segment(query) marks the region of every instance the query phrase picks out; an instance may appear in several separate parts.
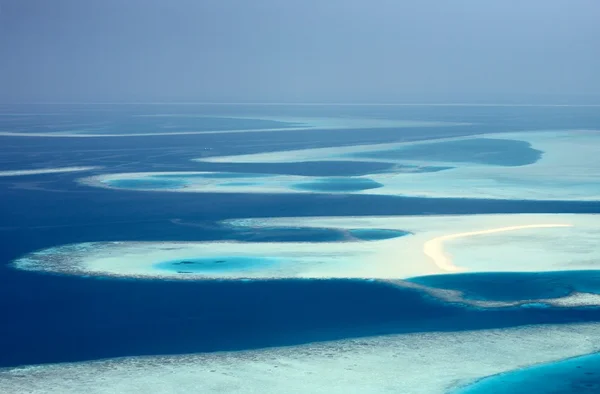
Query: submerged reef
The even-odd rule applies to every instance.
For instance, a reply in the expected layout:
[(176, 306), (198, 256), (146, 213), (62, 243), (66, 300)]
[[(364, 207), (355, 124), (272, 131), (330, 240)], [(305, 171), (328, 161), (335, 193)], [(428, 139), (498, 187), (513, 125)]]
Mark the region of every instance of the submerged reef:
[[(225, 391), (239, 393), (299, 393), (340, 394), (353, 393), (380, 394), (392, 392), (416, 394), (469, 393), (593, 393), (594, 386), (593, 375), (584, 375), (594, 366), (582, 364), (583, 370), (572, 369), (575, 375), (545, 374), (525, 370), (516, 373), (526, 377), (521, 387), (518, 381), (511, 381), (511, 372), (525, 365), (549, 362), (600, 350), (597, 344), (588, 339), (597, 334), (597, 324), (579, 325), (543, 325), (501, 329), (377, 336), (248, 351), (124, 358), (78, 363), (66, 363), (35, 367), (13, 368), (0, 371), (0, 391), (8, 393), (27, 392), (33, 394), (47, 393), (48, 387), (63, 394), (80, 393), (83, 386), (89, 393), (124, 392), (152, 392), (157, 394), (179, 392), (221, 393)], [(463, 387), (485, 376), (504, 373), (508, 372), (497, 385), (492, 380), (481, 392), (475, 384), (471, 390), (459, 391)], [(569, 386), (578, 380), (579, 385)]]
[[(106, 277), (132, 286), (114, 296), (116, 300), (129, 300), (122, 317), (134, 312), (139, 319), (133, 340), (127, 339), (119, 349), (83, 341), (87, 349), (72, 348), (69, 361), (147, 353), (154, 356), (0, 370), (0, 391), (41, 393), (49, 387), (67, 394), (85, 385), (90, 392), (171, 391), (341, 393), (454, 393), (458, 394), (539, 392), (543, 393), (598, 392), (599, 346), (591, 339), (597, 334), (600, 308), (600, 219), (594, 214), (509, 214), (475, 215), (376, 217), (289, 217), (229, 220), (211, 225), (230, 238), (220, 241), (136, 241), (90, 242), (56, 246), (27, 254), (13, 261), (13, 267), (25, 271), (56, 274), (63, 279), (93, 282)], [(599, 132), (563, 130), (493, 134), (422, 141), (311, 149), (195, 159), (211, 170), (113, 173), (79, 179), (87, 186), (143, 192), (228, 193), (316, 193), (339, 194), (328, 198), (343, 201), (345, 194), (375, 194), (395, 196), (529, 200), (600, 200), (600, 162), (596, 151), (600, 140)], [(358, 128), (421, 127), (458, 124), (401, 121), (264, 118), (252, 121), (257, 128), (242, 128), (239, 119), (211, 118), (212, 127), (201, 130), (182, 130), (172, 134), (344, 129), (351, 123)], [(315, 168), (308, 171), (273, 169), (276, 163), (369, 163), (369, 171), (356, 167), (342, 174)], [(171, 134), (168, 129), (145, 133), (133, 128), (119, 135), (103, 130), (63, 131), (47, 137), (111, 137)], [(82, 335), (113, 340), (131, 335), (101, 324)], [(173, 298), (147, 298), (141, 295), (149, 284), (161, 286)], [(54, 350), (64, 345), (33, 338), (30, 346)], [(138, 310), (168, 308), (165, 321), (155, 322), (153, 315)], [(182, 324), (173, 324), (171, 316), (191, 316)], [(176, 352), (205, 353), (173, 356)], [(140, 342), (146, 353), (138, 353)]]
[[(591, 201), (600, 200), (600, 163), (596, 159), (596, 148), (600, 142), (600, 132), (568, 131), (549, 132), (523, 132), (401, 143), (313, 149), (197, 159), (203, 163), (241, 164), (341, 161), (380, 162), (391, 166), (387, 169), (350, 178), (342, 178), (300, 175), (236, 173), (226, 172), (162, 172), (110, 174), (80, 179), (80, 182), (90, 186), (149, 191), (216, 193), (347, 193), (446, 198), (472, 198), (530, 200), (572, 200)], [(171, 187), (159, 183), (153, 184), (157, 179), (166, 177), (178, 182)], [(240, 183), (236, 178), (245, 178)]]
[[(262, 228), (273, 234), (290, 229), (298, 235), (303, 228), (311, 238), (336, 234), (349, 236), (312, 242), (299, 236), (301, 242), (238, 242), (106, 242), (67, 245), (34, 252), (15, 261), (14, 265), (20, 269), (64, 274), (187, 280), (200, 279), (347, 278), (366, 278), (390, 281), (400, 286), (420, 289), (437, 298), (478, 306), (494, 307), (527, 304), (534, 302), (556, 306), (599, 305), (598, 289), (600, 282), (595, 275), (585, 273), (599, 268), (600, 261), (594, 258), (600, 251), (597, 239), (600, 223), (596, 215), (536, 214), (496, 215), (328, 218), (276, 218), (233, 220), (222, 223), (236, 232), (250, 231), (259, 234)], [(325, 228), (338, 233), (323, 232)], [(568, 241), (570, 248), (562, 246)], [(452, 276), (439, 274), (464, 274)], [(557, 271), (541, 275), (545, 271)]]

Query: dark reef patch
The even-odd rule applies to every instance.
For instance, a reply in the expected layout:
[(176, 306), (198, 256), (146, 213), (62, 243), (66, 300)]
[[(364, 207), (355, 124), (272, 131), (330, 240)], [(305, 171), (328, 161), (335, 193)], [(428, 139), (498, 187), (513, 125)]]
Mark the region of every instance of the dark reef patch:
[(114, 179), (102, 181), (112, 187), (127, 189), (177, 189), (185, 187), (188, 184), (182, 179), (159, 179), (152, 177), (142, 177), (144, 178), (130, 179)]
[(196, 162), (195, 164), (200, 171), (221, 171), (238, 174), (243, 173), (282, 175), (321, 176), (327, 177), (342, 176), (358, 176), (376, 173), (397, 172), (392, 169), (399, 167), (391, 163), (387, 163), (363, 161), (307, 161), (305, 162), (261, 163), (222, 163)]
[(373, 189), (383, 187), (383, 185), (373, 180), (365, 178), (328, 178), (312, 182), (300, 183), (293, 185), (293, 189), (308, 191), (329, 193), (342, 192), (352, 192)]
[(447, 275), (435, 275), (411, 278), (409, 281), (431, 287), (460, 291), (464, 293), (465, 298), (476, 300), (501, 301), (515, 301), (565, 297), (574, 292), (600, 293), (600, 271), (594, 270), (587, 271), (562, 271), (540, 272), (506, 272), (470, 273)]
[(352, 229), (348, 231), (352, 236), (361, 240), (371, 241), (388, 239), (400, 237), (412, 234), (412, 233), (400, 230), (380, 229)]
[(336, 229), (320, 228), (270, 227), (251, 229), (243, 229), (235, 232), (231, 235), (234, 239), (247, 242), (328, 242), (343, 241), (346, 237), (343, 231)]

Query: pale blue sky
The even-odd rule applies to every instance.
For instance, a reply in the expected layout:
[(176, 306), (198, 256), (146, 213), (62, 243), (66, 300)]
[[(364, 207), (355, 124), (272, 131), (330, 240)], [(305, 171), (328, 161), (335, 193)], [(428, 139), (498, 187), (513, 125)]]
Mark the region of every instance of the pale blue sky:
[(600, 93), (600, 0), (586, 0), (287, 0), (0, 0), (0, 102), (47, 101), (200, 101), (223, 102), (433, 102), (525, 100), (564, 95), (585, 99)]

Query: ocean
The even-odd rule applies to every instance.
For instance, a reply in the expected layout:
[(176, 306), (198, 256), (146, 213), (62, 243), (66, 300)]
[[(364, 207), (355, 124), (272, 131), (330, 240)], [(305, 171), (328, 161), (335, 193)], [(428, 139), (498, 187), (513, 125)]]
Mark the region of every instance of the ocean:
[[(0, 368), (40, 364), (81, 362), (108, 358), (248, 350), (395, 334), (474, 331), (536, 325), (588, 323), (600, 321), (599, 307), (530, 307), (514, 306), (487, 308), (445, 301), (416, 289), (399, 287), (384, 281), (369, 279), (313, 279), (203, 280), (189, 281), (52, 274), (20, 270), (11, 265), (14, 260), (36, 251), (62, 245), (92, 242), (156, 241), (327, 242), (341, 242), (344, 235), (341, 231), (264, 228), (242, 232), (219, 223), (227, 219), (328, 216), (333, 217), (499, 214), (541, 213), (546, 214), (600, 214), (600, 201), (524, 199), (447, 198), (348, 193), (359, 190), (337, 181), (331, 186), (309, 184), (311, 193), (209, 193), (184, 193), (95, 187), (77, 182), (82, 177), (121, 173), (195, 171), (295, 175), (309, 177), (352, 177), (389, 171), (394, 166), (382, 162), (338, 160), (276, 163), (237, 163), (195, 162), (190, 159), (304, 149), (379, 144), (538, 130), (600, 130), (600, 112), (597, 107), (557, 106), (503, 106), (185, 105), (45, 105), (0, 106), (0, 171), (97, 165), (92, 171), (0, 177), (0, 315)], [(414, 282), (441, 289), (461, 290), (473, 299), (520, 300), (562, 297), (575, 291), (600, 292), (593, 270), (586, 272), (484, 273), (419, 277)], [(393, 121), (453, 122), (459, 124), (395, 127), (351, 127), (354, 118)], [(522, 156), (509, 157), (510, 166), (526, 165), (540, 158), (526, 151)], [(320, 119), (313, 128), (297, 130), (303, 119)], [(4, 135), (8, 133), (68, 135), (56, 137)], [(78, 137), (73, 135), (108, 134), (122, 136)], [(342, 126), (331, 126), (332, 121), (342, 119)], [(244, 178), (238, 176), (239, 187), (244, 188)], [(413, 154), (428, 156), (417, 149)]]

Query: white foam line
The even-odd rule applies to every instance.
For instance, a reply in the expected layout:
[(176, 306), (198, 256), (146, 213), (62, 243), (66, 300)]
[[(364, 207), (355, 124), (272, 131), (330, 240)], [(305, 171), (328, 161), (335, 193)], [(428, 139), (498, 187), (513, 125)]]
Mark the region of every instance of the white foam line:
[[(242, 133), (259, 132), (290, 131), (297, 131), (313, 129), (317, 127), (307, 127), (291, 128), (250, 129), (234, 130), (223, 130), (179, 132), (168, 132), (146, 133), (114, 134), (86, 134), (64, 133), (29, 133), (7, 132), (0, 132), (0, 136), (17, 137), (37, 137), (60, 138), (88, 138), (111, 137), (130, 137), (153, 136), (178, 135), (216, 134)], [(321, 127), (324, 129), (328, 127)]]
[(526, 229), (543, 228), (568, 227), (574, 226), (570, 224), (532, 224), (530, 225), (525, 225), (511, 226), (485, 230), (451, 234), (434, 238), (428, 241), (423, 244), (423, 253), (430, 258), (439, 269), (448, 272), (461, 272), (466, 270), (464, 268), (456, 266), (449, 255), (444, 250), (444, 242), (450, 240), (466, 237), (489, 234)]
[(44, 174), (59, 173), (63, 173), (83, 171), (88, 171), (96, 169), (101, 168), (100, 166), (79, 166), (75, 167), (69, 167), (49, 168), (45, 169), (25, 170), (16, 170), (0, 171), (0, 177), (20, 176), (33, 175)]

